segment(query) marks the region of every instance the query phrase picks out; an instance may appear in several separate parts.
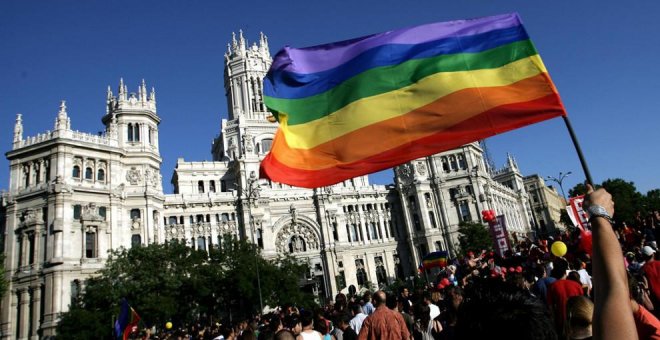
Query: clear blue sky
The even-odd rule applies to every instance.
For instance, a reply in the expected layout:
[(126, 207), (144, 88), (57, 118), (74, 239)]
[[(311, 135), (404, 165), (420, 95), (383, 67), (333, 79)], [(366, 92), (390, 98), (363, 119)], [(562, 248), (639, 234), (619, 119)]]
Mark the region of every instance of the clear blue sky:
[[(172, 191), (169, 182), (177, 157), (193, 160), (209, 160), (211, 141), (220, 131), (220, 119), (227, 116), (223, 80), (223, 56), (233, 31), (243, 30), (248, 41), (257, 41), (260, 30), (268, 35), (272, 54), (285, 44), (302, 47), (431, 22), (477, 17), (515, 11), (519, 12), (561, 95), (580, 140), (595, 181), (618, 177), (634, 181), (641, 193), (659, 187), (660, 158), (658, 154), (660, 119), (657, 99), (660, 95), (658, 60), (660, 25), (660, 2), (576, 1), (390, 1), (32, 1), (2, 0), (0, 4), (0, 150), (10, 151), (15, 114), (23, 113), (25, 135), (30, 136), (52, 128), (60, 100), (66, 99), (73, 129), (94, 133), (103, 130), (100, 120), (105, 111), (105, 92), (109, 84), (115, 92), (120, 76), (134, 92), (142, 78), (156, 88), (159, 113), (161, 152), (164, 160), (162, 168), (166, 191)], [(584, 179), (578, 160), (561, 119), (555, 119), (488, 139), (488, 145), (497, 166), (503, 165), (508, 151), (516, 158), (524, 174), (558, 175), (561, 170), (574, 172), (564, 183), (566, 190)], [(8, 187), (8, 163), (3, 156), (0, 165), (0, 188)], [(371, 177), (375, 183), (391, 183), (393, 175), (389, 170)]]

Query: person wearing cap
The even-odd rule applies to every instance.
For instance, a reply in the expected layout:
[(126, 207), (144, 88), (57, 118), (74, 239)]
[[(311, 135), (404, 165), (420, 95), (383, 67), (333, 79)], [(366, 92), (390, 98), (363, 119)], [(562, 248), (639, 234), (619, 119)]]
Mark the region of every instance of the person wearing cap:
[(644, 257), (645, 262), (642, 268), (642, 272), (646, 278), (649, 283), (650, 287), (651, 296), (651, 300), (654, 306), (660, 306), (660, 261), (655, 260), (655, 256), (656, 250), (649, 246), (644, 246), (642, 249), (642, 253)]

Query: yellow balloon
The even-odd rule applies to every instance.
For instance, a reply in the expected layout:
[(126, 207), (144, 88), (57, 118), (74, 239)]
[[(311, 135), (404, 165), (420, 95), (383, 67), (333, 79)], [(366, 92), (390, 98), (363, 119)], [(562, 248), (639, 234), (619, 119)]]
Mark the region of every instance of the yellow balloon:
[(551, 246), (551, 250), (552, 254), (558, 257), (563, 257), (567, 252), (567, 247), (565, 243), (561, 241), (555, 241)]
[(169, 328), (170, 330), (173, 326), (172, 322), (168, 322), (165, 324), (165, 328), (169, 330)]

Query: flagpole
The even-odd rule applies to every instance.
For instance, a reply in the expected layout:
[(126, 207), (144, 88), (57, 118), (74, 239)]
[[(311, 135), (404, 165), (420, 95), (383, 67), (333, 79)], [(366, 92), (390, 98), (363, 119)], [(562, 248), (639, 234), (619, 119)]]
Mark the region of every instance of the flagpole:
[(562, 116), (564, 121), (575, 148), (586, 178), (588, 184), (593, 185), (593, 181), (587, 164), (581, 149), (578, 141), (571, 124), (566, 114)]

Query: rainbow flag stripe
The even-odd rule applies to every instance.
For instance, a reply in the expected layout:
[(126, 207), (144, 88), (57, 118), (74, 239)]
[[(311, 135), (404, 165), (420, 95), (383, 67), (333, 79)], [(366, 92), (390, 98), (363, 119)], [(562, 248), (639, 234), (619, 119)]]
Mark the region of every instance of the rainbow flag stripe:
[(261, 176), (281, 183), (310, 188), (329, 185), (351, 178), (395, 166), (417, 158), (448, 150), (485, 137), (566, 114), (556, 89), (541, 59), (516, 13), (477, 19), (430, 24), (334, 43), (299, 49), (287, 47), (278, 52), (264, 81), (264, 101), (280, 124), (272, 148), (261, 164)]
[(436, 267), (446, 267), (447, 263), (448, 255), (446, 251), (439, 251), (437, 252), (433, 252), (426, 255), (422, 260), (422, 264), (420, 265), (421, 269), (427, 270)]

